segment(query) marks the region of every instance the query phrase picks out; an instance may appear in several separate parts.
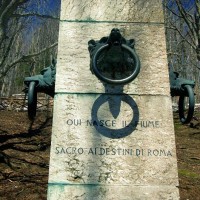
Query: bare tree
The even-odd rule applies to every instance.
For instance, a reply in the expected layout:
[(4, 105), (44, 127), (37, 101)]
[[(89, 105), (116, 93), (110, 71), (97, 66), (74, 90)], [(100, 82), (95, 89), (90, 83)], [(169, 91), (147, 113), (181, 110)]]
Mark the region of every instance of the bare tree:
[[(34, 44), (35, 47), (33, 49), (33, 44), (30, 43), (35, 41), (29, 38), (35, 37), (34, 33), (37, 34), (38, 30), (46, 23), (51, 23), (51, 24), (46, 31), (52, 28), (52, 27), (56, 28), (58, 33), (58, 25), (59, 20), (58, 15), (59, 17), (58, 8), (55, 12), (55, 8), (49, 8), (49, 10), (42, 9), (42, 5), (50, 0), (13, 0), (9, 1), (5, 0), (1, 0), (0, 3), (0, 86), (1, 94), (9, 95), (11, 92), (7, 86), (10, 84), (7, 82), (13, 82), (14, 77), (16, 74), (16, 68), (20, 66), (34, 66), (35, 61), (35, 57), (43, 54), (44, 52), (57, 46), (57, 39), (51, 40), (47, 40), (45, 45), (41, 46), (40, 43), (45, 34), (40, 37), (41, 41), (37, 40)], [(57, 31), (54, 31), (55, 36)], [(47, 31), (45, 35), (48, 35)], [(4, 92), (6, 88), (7, 92)]]
[(200, 13), (200, 0), (164, 0), (163, 2), (164, 6), (165, 20), (166, 29), (167, 47), (168, 60), (170, 69), (179, 72), (181, 77), (189, 79), (195, 80), (196, 84), (195, 90), (196, 96), (196, 101), (199, 102), (200, 100), (200, 92), (199, 94), (200, 86), (199, 78), (200, 76), (200, 23), (199, 19)]
[[(186, 0), (188, 1), (180, 0), (171, 0), (167, 1), (165, 0), (164, 2), (166, 10), (170, 11), (173, 16), (173, 20), (167, 21), (169, 22), (166, 28), (173, 29), (178, 32), (182, 40), (188, 43), (196, 52), (197, 59), (200, 61), (200, 0)], [(179, 26), (181, 24), (176, 21), (182, 22), (180, 21), (184, 22), (184, 28)]]

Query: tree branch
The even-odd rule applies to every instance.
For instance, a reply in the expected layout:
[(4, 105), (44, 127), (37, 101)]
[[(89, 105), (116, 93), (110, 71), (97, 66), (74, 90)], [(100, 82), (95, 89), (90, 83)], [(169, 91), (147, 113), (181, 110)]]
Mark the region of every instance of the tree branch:
[(193, 23), (194, 24), (195, 24), (193, 19), (192, 23), (187, 16), (189, 15), (185, 10), (183, 7), (183, 6), (180, 2), (180, 0), (176, 0), (176, 1), (179, 11), (181, 14), (188, 27), (191, 32), (191, 33), (193, 36), (195, 40), (195, 44), (196, 42), (197, 37), (194, 27)]
[(17, 64), (23, 62), (28, 62), (27, 60), (31, 58), (39, 55), (48, 50), (53, 48), (59, 44), (57, 42), (53, 44), (48, 47), (45, 48), (38, 52), (26, 55), (23, 56), (14, 61), (13, 62), (12, 64), (8, 65), (4, 71), (4, 72), (1, 73), (0, 78), (0, 79), (7, 75), (8, 71)]
[(171, 29), (177, 31), (182, 38), (183, 39), (194, 49), (196, 49), (196, 46), (194, 42), (194, 44), (190, 42), (190, 41), (186, 39), (182, 32), (173, 24), (173, 26), (171, 23), (171, 26), (164, 26), (168, 29)]
[(44, 15), (36, 13), (26, 13), (22, 14), (12, 14), (11, 18), (12, 17), (32, 17), (36, 16), (34, 17), (44, 18), (48, 19), (59, 20), (59, 19), (60, 18), (49, 15)]

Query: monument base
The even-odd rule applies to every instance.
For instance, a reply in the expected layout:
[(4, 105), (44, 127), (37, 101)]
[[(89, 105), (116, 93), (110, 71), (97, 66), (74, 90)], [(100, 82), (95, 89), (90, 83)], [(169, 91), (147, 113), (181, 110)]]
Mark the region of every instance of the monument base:
[(178, 191), (176, 154), (173, 129), (172, 114), (170, 107), (171, 103), (171, 99), (166, 96), (127, 95), (123, 94), (119, 95), (109, 94), (57, 94), (55, 98), (54, 115), (54, 120), (61, 123), (54, 123), (51, 148), (51, 156), (48, 195), (48, 200), (100, 199), (102, 200), (111, 199), (119, 200), (138, 199), (179, 199)]
[(170, 186), (141, 186), (127, 185), (123, 186), (95, 185), (73, 185), (53, 184), (49, 184), (48, 193), (48, 199), (51, 200), (76, 200), (74, 199), (85, 200), (150, 200), (148, 199), (157, 200), (165, 199), (168, 200), (177, 200), (180, 198), (176, 198), (179, 196), (178, 188)]

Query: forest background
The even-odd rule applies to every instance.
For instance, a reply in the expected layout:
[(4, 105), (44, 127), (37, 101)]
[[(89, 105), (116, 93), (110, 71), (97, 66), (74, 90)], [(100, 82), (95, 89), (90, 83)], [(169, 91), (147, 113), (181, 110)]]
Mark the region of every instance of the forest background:
[[(60, 6), (61, 0), (14, 0), (10, 1), (2, 0), (0, 2), (0, 97), (9, 97), (15, 94), (22, 93), (24, 86), (24, 77), (32, 75), (39, 74), (42, 69), (50, 65), (52, 58), (56, 58), (57, 54)], [(163, 0), (163, 4), (165, 20), (167, 53), (168, 57), (169, 69), (180, 73), (181, 77), (194, 80), (196, 84), (195, 90), (196, 96), (196, 102), (200, 103), (200, 18), (200, 0)]]
[(14, 94), (24, 93), (22, 91), (24, 87), (24, 78), (28, 76), (39, 74), (42, 69), (50, 65), (52, 58), (56, 58), (57, 54), (57, 48), (59, 25), (60, 0), (14, 0), (10, 1), (6, 0), (1, 0), (0, 3), (0, 97), (9, 97)]

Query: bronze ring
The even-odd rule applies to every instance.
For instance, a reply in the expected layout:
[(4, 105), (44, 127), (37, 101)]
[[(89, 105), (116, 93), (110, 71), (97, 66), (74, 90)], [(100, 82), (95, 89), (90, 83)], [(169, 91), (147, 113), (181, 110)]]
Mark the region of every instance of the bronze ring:
[(92, 63), (93, 71), (96, 76), (102, 81), (107, 82), (105, 83), (116, 84), (125, 84), (130, 82), (136, 78), (140, 71), (140, 61), (137, 55), (133, 49), (128, 46), (124, 44), (122, 44), (122, 48), (130, 52), (133, 58), (134, 58), (135, 64), (135, 69), (131, 75), (126, 78), (122, 79), (116, 80), (111, 79), (104, 76), (100, 73), (97, 67), (97, 59), (101, 52), (109, 46), (110, 45), (106, 44), (104, 45), (98, 49), (93, 58)]
[(190, 85), (187, 85), (183, 86), (183, 87), (189, 99), (189, 104), (188, 111), (186, 115), (186, 117), (184, 113), (185, 109), (185, 101), (184, 101), (186, 96), (184, 95), (180, 95), (179, 100), (179, 116), (180, 120), (183, 124), (187, 124), (188, 123), (192, 120), (194, 111), (195, 103), (194, 93), (192, 88)]

